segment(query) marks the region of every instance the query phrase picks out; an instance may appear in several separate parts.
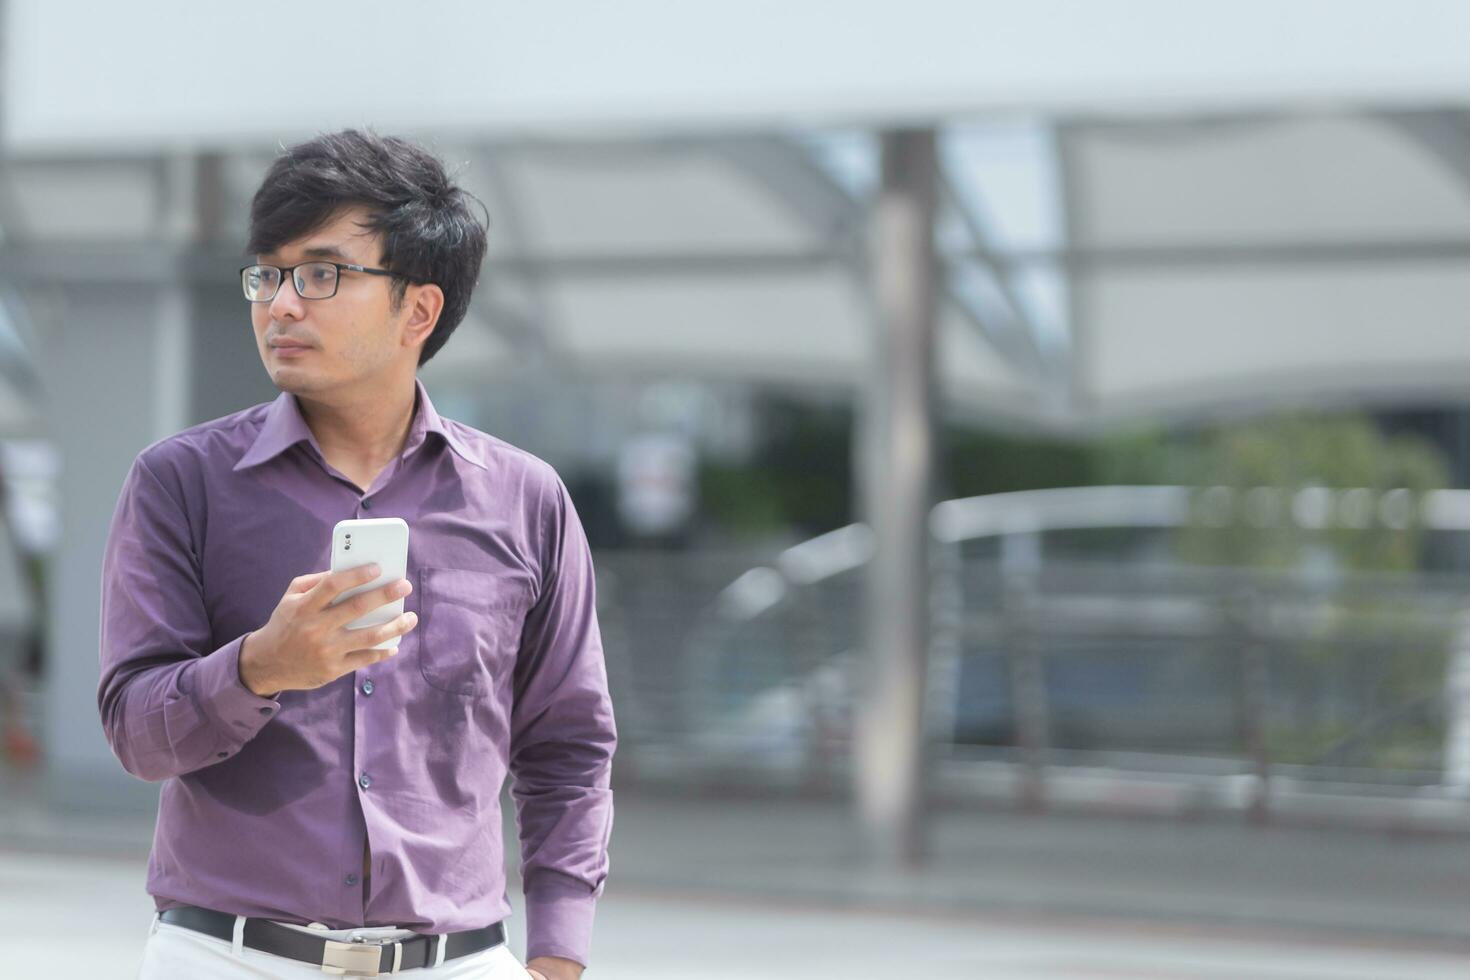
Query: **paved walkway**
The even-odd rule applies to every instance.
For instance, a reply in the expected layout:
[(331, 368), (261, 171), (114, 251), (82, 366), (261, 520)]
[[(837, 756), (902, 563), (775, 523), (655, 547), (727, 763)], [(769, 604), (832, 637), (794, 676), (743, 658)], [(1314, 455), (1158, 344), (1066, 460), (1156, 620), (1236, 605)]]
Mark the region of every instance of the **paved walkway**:
[[(1003, 916), (983, 913), (939, 915), (836, 909), (797, 902), (705, 897), (636, 888), (611, 888), (599, 908), (591, 976), (611, 980), (758, 980), (793, 977), (815, 980), (876, 980), (903, 977), (961, 978), (970, 980), (1460, 980), (1470, 973), (1470, 955), (1384, 942), (1340, 942), (1243, 934), (1238, 930), (1168, 928), (1137, 921)], [(0, 909), (11, 935), (28, 937), (7, 955), (6, 977), (84, 980), (134, 977), (152, 905), (140, 889), (145, 866), (137, 859), (0, 853)], [(511, 943), (519, 956), (523, 951), (523, 923), (518, 902)], [(86, 930), (67, 929), (62, 923), (76, 917), (90, 923)]]
[(1071, 816), (1032, 817), (1007, 812), (941, 814), (933, 823), (932, 858), (926, 871), (912, 875), (869, 871), (855, 828), (845, 813), (826, 805), (759, 802), (745, 803), (620, 799), (614, 838), (615, 871), (630, 882), (749, 896), (774, 896), (853, 907), (904, 908), (920, 911), (1123, 916), (1159, 922), (1434, 940), (1470, 949), (1470, 838), (1410, 837), (1280, 828), (1255, 829), (1231, 822), (1206, 823)]
[[(1470, 976), (1470, 841), (1193, 824), (990, 814), (949, 814), (936, 819), (932, 866), (918, 876), (873, 872), (863, 863), (854, 830), (840, 809), (818, 804), (620, 798), (613, 842), (613, 875), (599, 912), (593, 977), (716, 980), (768, 977), (862, 980), (879, 977), (1070, 978), (1328, 980), (1415, 980)], [(13, 935), (27, 935), (19, 977), (127, 977), (135, 967), (151, 905), (141, 890), (151, 819), (47, 815), (12, 798), (0, 803), (0, 910)], [(60, 924), (75, 915), (93, 924), (86, 936), (66, 931)], [(522, 950), (520, 918), (512, 922), (513, 947)]]

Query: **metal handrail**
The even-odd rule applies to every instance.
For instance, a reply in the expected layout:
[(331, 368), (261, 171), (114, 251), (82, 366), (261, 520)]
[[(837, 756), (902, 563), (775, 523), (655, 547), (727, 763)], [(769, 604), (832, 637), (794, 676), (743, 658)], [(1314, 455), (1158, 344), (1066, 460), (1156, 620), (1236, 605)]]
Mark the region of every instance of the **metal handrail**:
[[(957, 546), (983, 538), (1090, 529), (1169, 529), (1191, 525), (1367, 529), (1376, 528), (1470, 531), (1470, 491), (1442, 490), (1416, 495), (1406, 490), (1304, 488), (1293, 491), (1262, 487), (1104, 486), (1025, 491), (943, 501), (930, 511), (938, 584), (958, 573)], [(1302, 766), (1278, 766), (1270, 759), (1263, 733), (1267, 700), (1266, 648), (1296, 632), (1310, 636), (1313, 617), (1336, 616), (1331, 604), (1292, 573), (1251, 573), (1252, 582), (1225, 586), (1224, 602), (1199, 600), (1225, 616), (1224, 634), (1238, 651), (1248, 771), (1227, 777), (1235, 788), (1224, 796), (1238, 799), (1258, 820), (1267, 818), (1275, 777)], [(731, 581), (707, 609), (706, 630), (737, 631), (789, 605), (795, 594), (862, 567), (872, 556), (873, 537), (867, 525), (854, 523), (784, 549), (769, 564), (751, 568)], [(1023, 735), (1019, 785), (1024, 799), (1043, 806), (1048, 765), (1046, 689), (1039, 681), (1034, 636), (1042, 601), (1036, 591), (1035, 563), (1007, 561), (1003, 553), (1001, 582), (1016, 581), (1015, 597), (1001, 601), (998, 624), (1015, 641), (1006, 648), (1013, 662), (1013, 698)], [(1458, 603), (1447, 602), (1444, 610), (1421, 609), (1412, 626), (1423, 627), (1427, 640), (1437, 640)], [(951, 625), (935, 630), (935, 646), (949, 645), (952, 660), (960, 644), (945, 631), (959, 628), (959, 616), (950, 616)], [(1270, 598), (1272, 580), (1299, 593), (1299, 600), (1287, 603)], [(938, 606), (963, 604), (956, 588)], [(930, 657), (933, 668), (943, 674), (947, 657)], [(1278, 607), (1268, 627), (1261, 625), (1270, 606)], [(718, 656), (710, 643), (702, 656)], [(1228, 582), (1231, 570), (1214, 570)], [(936, 609), (936, 623), (945, 618), (943, 609)], [(1383, 582), (1404, 583), (1402, 574)], [(1022, 657), (1013, 648), (1033, 651)]]

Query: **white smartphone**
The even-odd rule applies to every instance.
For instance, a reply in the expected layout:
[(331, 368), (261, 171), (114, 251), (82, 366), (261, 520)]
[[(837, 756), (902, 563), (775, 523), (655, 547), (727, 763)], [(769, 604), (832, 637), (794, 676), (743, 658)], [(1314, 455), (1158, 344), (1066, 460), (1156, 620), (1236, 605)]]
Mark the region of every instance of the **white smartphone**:
[[(380, 575), (370, 582), (347, 590), (329, 604), (333, 606), (363, 592), (376, 589), (406, 576), (409, 527), (402, 518), (343, 519), (334, 526), (330, 567), (333, 572), (375, 563), (380, 566)], [(368, 612), (346, 625), (347, 629), (361, 629), (383, 624), (403, 614), (405, 600), (401, 597)], [(401, 637), (396, 636), (375, 645), (372, 649), (388, 649), (398, 646)]]

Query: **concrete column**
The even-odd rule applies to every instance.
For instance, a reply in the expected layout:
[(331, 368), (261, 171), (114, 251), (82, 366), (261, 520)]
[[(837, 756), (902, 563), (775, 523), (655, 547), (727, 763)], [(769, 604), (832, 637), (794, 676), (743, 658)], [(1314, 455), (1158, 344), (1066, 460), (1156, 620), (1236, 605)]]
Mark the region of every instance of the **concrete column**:
[(99, 653), (101, 564), (107, 533), (125, 474), (137, 453), (148, 444), (185, 426), (190, 345), (187, 298), (180, 285), (113, 282), (54, 284), (40, 348), (42, 375), (51, 433), (61, 453), (60, 516), (62, 527), (46, 613), (50, 640), (45, 691), (44, 745), (47, 795), (53, 806), (80, 809), (147, 807), (155, 802), (158, 788), (126, 775), (103, 738), (96, 698), (100, 670)]
[(227, 253), (220, 256), (221, 276), (196, 281), (189, 287), (190, 329), (193, 340), (193, 353), (189, 372), (191, 424), (216, 418), (275, 398), (280, 392), (271, 379), (255, 345), (249, 307), (240, 290), (234, 273), (241, 261)]
[(41, 267), (33, 271), (33, 290), (45, 296), (39, 359), (48, 419), (62, 459), (60, 502), (62, 529), (47, 612), (50, 642), (45, 697), (44, 746), (48, 800), (54, 807), (99, 810), (153, 806), (159, 788), (126, 775), (103, 738), (98, 710), (101, 562), (107, 535), (124, 477), (134, 458), (146, 446), (194, 424), (272, 397), (274, 391), (254, 349), (246, 305), (235, 282), (239, 256), (220, 240), (225, 196), (217, 157), (183, 155), (162, 161), (155, 232), (164, 243), (119, 247), (118, 260), (83, 270)]
[(44, 706), (45, 783), (50, 804), (62, 808), (97, 810), (153, 806), (159, 788), (126, 775), (103, 739), (98, 712), (101, 559), (122, 482), (134, 458), (145, 446), (196, 424), (272, 399), (278, 394), (255, 349), (248, 305), (239, 291), (237, 271), (244, 255), (224, 230), (226, 200), (220, 162), (217, 157), (184, 155), (163, 161), (156, 230), (163, 242), (120, 247), (116, 259), (78, 270), (40, 265), (29, 272), (41, 339), (38, 356), (50, 429), (62, 459), (60, 512), (63, 526), (47, 615), (50, 643)]
[(236, 270), (245, 263), (243, 232), (232, 232), (227, 209), (232, 206), (226, 191), (223, 160), (219, 155), (207, 153), (179, 160), (171, 184), (173, 201), (168, 213), (177, 237), (192, 241), (190, 261), (186, 264), (190, 313), (189, 324), (194, 340), (190, 370), (190, 414), (194, 422), (210, 420), (274, 398), (280, 393), (272, 382), (255, 345), (249, 306), (242, 295)]
[(875, 554), (867, 573), (864, 609), (866, 673), (857, 712), (855, 738), (855, 789), (868, 845), (880, 864), (913, 867), (923, 859), (923, 801), (925, 781), (924, 697), (928, 643), (929, 513), (933, 503), (935, 297), (937, 276), (933, 242), (936, 189), (936, 140), (932, 130), (888, 132), (882, 136), (882, 181), (872, 228), (872, 260), (878, 315), (873, 374), (863, 402), (860, 423), (863, 520), (874, 530)]

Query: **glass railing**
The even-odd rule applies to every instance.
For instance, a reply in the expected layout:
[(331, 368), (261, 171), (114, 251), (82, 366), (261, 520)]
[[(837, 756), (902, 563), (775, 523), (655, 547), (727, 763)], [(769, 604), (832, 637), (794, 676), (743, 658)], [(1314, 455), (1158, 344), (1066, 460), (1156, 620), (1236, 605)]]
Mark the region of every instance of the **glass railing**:
[[(1317, 559), (1286, 569), (1204, 566), (1176, 558), (1169, 537), (1200, 523), (1199, 507), (1221, 507), (1220, 492), (1151, 488), (1086, 488), (948, 502), (935, 509), (928, 714), (934, 794), (959, 799), (1158, 810), (1237, 809), (1259, 817), (1293, 812), (1312, 818), (1465, 822), (1470, 786), (1470, 576), (1446, 572), (1378, 572), (1326, 567)], [(599, 553), (602, 619), (628, 777), (688, 785), (787, 787), (793, 791), (846, 793), (850, 777), (850, 720), (861, 682), (862, 572), (872, 546), (865, 528), (855, 525), (754, 562), (749, 555)], [(1430, 533), (1463, 531), (1469, 509), (1453, 491), (1411, 501), (1406, 520)], [(1377, 520), (1402, 517), (1403, 499), (1379, 495), (1369, 502)], [(1293, 520), (1289, 496), (1277, 519)]]

